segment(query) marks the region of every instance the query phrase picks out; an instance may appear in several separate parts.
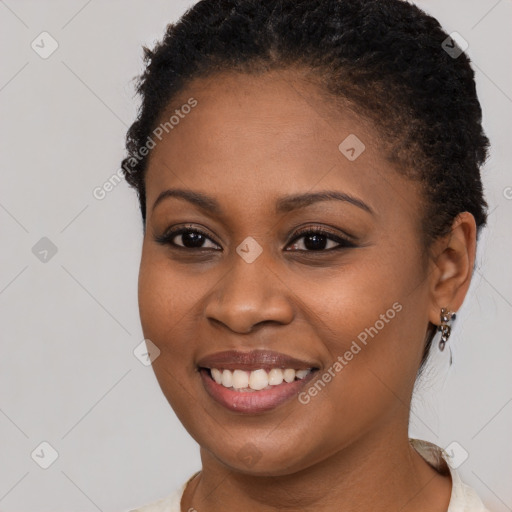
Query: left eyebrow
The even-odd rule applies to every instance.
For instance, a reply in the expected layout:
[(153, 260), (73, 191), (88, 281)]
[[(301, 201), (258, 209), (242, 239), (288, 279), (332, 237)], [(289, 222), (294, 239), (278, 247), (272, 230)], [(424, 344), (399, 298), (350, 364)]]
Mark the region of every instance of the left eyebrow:
[(374, 211), (366, 203), (359, 199), (348, 194), (336, 191), (321, 191), (316, 193), (298, 194), (284, 197), (279, 199), (276, 204), (276, 213), (285, 213), (297, 209), (308, 206), (314, 203), (322, 201), (336, 200), (340, 201), (347, 202), (364, 210), (373, 215)]

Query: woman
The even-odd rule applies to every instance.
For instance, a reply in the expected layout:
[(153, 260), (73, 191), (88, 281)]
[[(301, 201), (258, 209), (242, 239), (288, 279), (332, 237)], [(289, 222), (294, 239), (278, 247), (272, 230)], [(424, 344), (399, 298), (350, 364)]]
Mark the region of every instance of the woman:
[(481, 111), (468, 58), (435, 19), (402, 0), (205, 0), (192, 7), (152, 51), (146, 49), (147, 65), (138, 85), (143, 105), (127, 136), (128, 155), (122, 163), (126, 178), (138, 192), (144, 224), (144, 237), (139, 279), (139, 305), (142, 326), (157, 379), (166, 398), (189, 433), (200, 445), (202, 469), (171, 495), (138, 511), (245, 510), (454, 512), (486, 510), (476, 493), (462, 483), (443, 448), (407, 436), (413, 386), (431, 350), (445, 350), (454, 317), (468, 290), (474, 264), (477, 235), (487, 218), (479, 171), (487, 155), (488, 141), (481, 127)]

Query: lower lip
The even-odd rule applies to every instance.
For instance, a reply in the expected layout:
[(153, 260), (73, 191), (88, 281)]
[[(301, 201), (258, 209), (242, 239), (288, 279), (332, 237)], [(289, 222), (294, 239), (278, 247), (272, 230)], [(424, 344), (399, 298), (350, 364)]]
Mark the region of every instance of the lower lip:
[(298, 380), (288, 383), (284, 382), (281, 384), (268, 389), (257, 391), (236, 391), (231, 388), (227, 388), (215, 382), (211, 377), (207, 369), (201, 368), (200, 372), (203, 384), (208, 394), (217, 402), (232, 411), (250, 414), (265, 412), (273, 409), (297, 395), (304, 386), (308, 382), (315, 376), (316, 371), (310, 372), (304, 379)]

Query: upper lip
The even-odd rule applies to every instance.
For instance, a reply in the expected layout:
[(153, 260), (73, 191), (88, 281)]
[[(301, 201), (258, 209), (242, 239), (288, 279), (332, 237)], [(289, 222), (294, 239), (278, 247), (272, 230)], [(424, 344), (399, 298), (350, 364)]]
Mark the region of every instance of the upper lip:
[(255, 350), (247, 352), (231, 350), (216, 353), (203, 357), (198, 361), (197, 366), (204, 368), (212, 368), (233, 370), (240, 369), (250, 371), (261, 369), (269, 370), (273, 368), (292, 369), (299, 370), (304, 369), (316, 368), (315, 364), (310, 362), (298, 359), (278, 352), (265, 350)]

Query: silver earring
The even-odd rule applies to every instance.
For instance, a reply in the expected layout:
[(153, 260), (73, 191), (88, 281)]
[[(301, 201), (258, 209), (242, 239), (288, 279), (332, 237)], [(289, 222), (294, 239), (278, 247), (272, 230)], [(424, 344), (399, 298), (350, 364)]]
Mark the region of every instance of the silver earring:
[(439, 343), (439, 347), (440, 351), (443, 351), (451, 333), (451, 321), (456, 318), (456, 314), (451, 312), (446, 308), (442, 308), (440, 315), (441, 325), (438, 326), (438, 329), (441, 333), (441, 337)]

